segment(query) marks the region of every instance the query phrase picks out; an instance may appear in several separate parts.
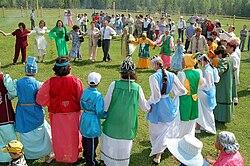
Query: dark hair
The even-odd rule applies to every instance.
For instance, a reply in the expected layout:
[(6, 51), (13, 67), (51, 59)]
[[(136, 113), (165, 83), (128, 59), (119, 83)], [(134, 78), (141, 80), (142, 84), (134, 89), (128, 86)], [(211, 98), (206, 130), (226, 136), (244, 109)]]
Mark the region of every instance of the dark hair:
[(122, 79), (126, 79), (137, 80), (137, 76), (135, 72), (120, 72), (121, 76)]
[(74, 30), (80, 29), (81, 28), (77, 25), (75, 25), (71, 28)]
[[(65, 76), (69, 74), (70, 74), (71, 67), (69, 66), (71, 65), (63, 66), (64, 67), (54, 65), (53, 70), (54, 71), (56, 76), (61, 76), (59, 77)], [(56, 59), (56, 63), (61, 64), (69, 61), (71, 60), (67, 57), (59, 57)]]
[(26, 25), (22, 22), (21, 21), (18, 25), (18, 27), (22, 26), (23, 29), (26, 29)]
[(217, 47), (214, 52), (216, 55), (222, 54), (222, 58), (224, 58), (228, 56), (228, 54), (227, 54), (225, 46), (221, 45)]
[(161, 90), (161, 94), (164, 95), (162, 94), (166, 94), (167, 88), (167, 84), (168, 78), (164, 69), (163, 64), (164, 63), (159, 63), (158, 61), (158, 64), (162, 71), (162, 80), (163, 86)]
[(63, 21), (61, 20), (57, 20), (56, 25), (58, 28), (58, 23), (61, 22), (62, 23), (62, 27), (64, 27)]
[(201, 60), (209, 63), (209, 65), (213, 68), (214, 68), (210, 62), (210, 60), (205, 56), (203, 56)]
[(213, 42), (215, 40), (211, 37), (209, 37), (208, 36), (207, 41), (209, 41)]
[(46, 24), (44, 20), (40, 20), (39, 25), (42, 23), (44, 23), (44, 27)]
[(211, 35), (217, 36), (219, 34), (215, 31), (211, 32)]

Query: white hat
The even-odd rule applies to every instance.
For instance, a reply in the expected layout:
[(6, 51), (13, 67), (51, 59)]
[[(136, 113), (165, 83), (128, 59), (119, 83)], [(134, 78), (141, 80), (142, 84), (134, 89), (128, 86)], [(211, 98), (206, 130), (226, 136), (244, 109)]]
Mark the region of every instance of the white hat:
[(183, 19), (183, 16), (181, 16), (179, 17)]
[(100, 74), (95, 72), (91, 72), (88, 76), (88, 83), (89, 85), (93, 85), (94, 86), (99, 84), (101, 79), (101, 75)]
[(204, 161), (203, 162), (203, 158), (201, 152), (203, 145), (203, 143), (192, 135), (187, 134), (181, 139), (169, 139), (166, 141), (169, 151), (182, 163), (188, 166), (202, 166)]

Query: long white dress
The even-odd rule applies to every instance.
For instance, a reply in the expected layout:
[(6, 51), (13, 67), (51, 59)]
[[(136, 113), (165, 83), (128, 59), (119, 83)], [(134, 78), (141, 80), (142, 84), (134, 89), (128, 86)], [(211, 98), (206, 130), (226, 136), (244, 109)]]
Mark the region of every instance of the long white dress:
[[(182, 138), (187, 134), (189, 134), (195, 136), (195, 130), (196, 120), (198, 119), (186, 121), (181, 121), (180, 116), (180, 111), (177, 115), (176, 120), (177, 121), (176, 124), (178, 125), (179, 129), (177, 135), (178, 138)], [(184, 85), (184, 82), (186, 78), (186, 76), (184, 72), (178, 72), (177, 76), (182, 84)], [(200, 78), (199, 87), (204, 85), (203, 84), (205, 83), (201, 72), (200, 74)], [(178, 97), (177, 99), (173, 101), (177, 103), (174, 104), (179, 105), (180, 100), (179, 99)]]
[[(128, 166), (129, 164), (130, 155), (132, 147), (132, 140), (115, 139), (108, 136), (103, 133), (102, 132), (101, 141), (101, 153), (100, 157), (104, 162), (107, 166)], [(115, 86), (115, 82), (112, 82), (104, 99), (104, 111), (108, 112), (107, 111), (110, 105), (112, 97), (112, 94)], [(144, 94), (142, 89), (140, 86), (139, 91), (139, 105), (141, 109), (142, 110), (146, 112), (146, 111), (150, 109), (150, 105), (147, 102), (144, 96)]]
[(32, 33), (36, 33), (34, 44), (34, 54), (37, 56), (41, 56), (46, 54), (46, 49), (48, 46), (47, 42), (44, 36), (45, 33), (49, 33), (49, 31), (47, 27), (39, 28), (41, 27), (35, 27), (32, 31)]
[[(210, 107), (208, 101), (208, 95), (203, 91), (211, 91), (213, 87), (214, 88), (215, 84), (213, 83), (218, 83), (220, 79), (217, 69), (213, 70), (216, 72), (214, 73), (213, 73), (209, 70), (204, 69), (203, 76), (205, 80), (205, 84), (202, 85), (204, 86), (200, 86), (198, 92), (198, 100), (199, 116), (197, 120), (197, 122), (201, 127), (203, 129), (209, 133), (214, 134), (216, 134), (215, 120), (213, 112), (213, 108)], [(201, 73), (203, 72), (199, 69), (196, 70)], [(216, 106), (216, 105), (217, 104), (213, 105)], [(206, 64), (209, 65), (211, 64)]]
[[(168, 138), (176, 138), (178, 137), (179, 129), (178, 125), (180, 122), (179, 120), (176, 116), (173, 121), (167, 122), (163, 122), (153, 123), (149, 121), (149, 129), (150, 139), (152, 147), (151, 151), (150, 156), (160, 153), (162, 153), (167, 147), (167, 146), (166, 142)], [(148, 103), (153, 104), (157, 104), (161, 99), (169, 97), (169, 95), (161, 95), (161, 90), (158, 81), (154, 76), (154, 75), (149, 76), (149, 80), (151, 91), (151, 95), (149, 101), (148, 99)], [(166, 85), (170, 87), (172, 86), (172, 89), (169, 91), (175, 96), (172, 102), (170, 99), (170, 101), (166, 100), (166, 102), (170, 102), (166, 104), (172, 105), (171, 104), (171, 102), (176, 103), (174, 101), (182, 95), (186, 95), (187, 91), (183, 85), (181, 83), (176, 75), (174, 75), (174, 77), (172, 85)], [(160, 114), (157, 115), (161, 117), (160, 112), (164, 110), (164, 112), (166, 111), (170, 112), (173, 110), (165, 110), (159, 107), (158, 106), (158, 110), (154, 110), (152, 111), (156, 111)], [(177, 107), (177, 111), (179, 107), (179, 105), (173, 104)], [(157, 72), (161, 72), (160, 68)], [(169, 117), (167, 117), (163, 119), (167, 119)]]

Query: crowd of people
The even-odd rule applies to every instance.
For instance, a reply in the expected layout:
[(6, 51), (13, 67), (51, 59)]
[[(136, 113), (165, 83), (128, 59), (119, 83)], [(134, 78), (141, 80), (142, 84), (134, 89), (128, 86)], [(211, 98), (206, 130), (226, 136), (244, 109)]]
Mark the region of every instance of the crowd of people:
[[(138, 125), (138, 106), (147, 114), (146, 118), (149, 122), (149, 136), (152, 147), (150, 156), (154, 156), (153, 162), (158, 165), (161, 161), (161, 156), (167, 148), (180, 161), (180, 165), (195, 166), (210, 165), (217, 166), (221, 165), (244, 166), (244, 161), (239, 152), (239, 145), (233, 133), (225, 131), (219, 133), (214, 146), (220, 153), (217, 159), (204, 159), (201, 153), (203, 143), (194, 136), (203, 130), (211, 134), (216, 134), (215, 121), (228, 124), (232, 121), (234, 106), (238, 104), (237, 87), (239, 80), (241, 51), (240, 46), (244, 45), (246, 36), (246, 26), (239, 35), (245, 34), (245, 38), (237, 38), (234, 32), (235, 28), (231, 25), (226, 32), (221, 26), (219, 20), (212, 21), (207, 18), (199, 25), (197, 21), (193, 19), (189, 20), (189, 27), (182, 15), (177, 22), (177, 28), (170, 17), (162, 16), (160, 20), (155, 23), (153, 18), (149, 14), (145, 17), (138, 15), (135, 20), (130, 16), (119, 15), (109, 17), (103, 13), (93, 12), (89, 30), (86, 26), (88, 21), (87, 14), (77, 15), (78, 25), (73, 25), (70, 11), (64, 12), (67, 17), (64, 21), (58, 20), (55, 27), (50, 30), (46, 27), (45, 21), (41, 20), (39, 26), (31, 30), (27, 30), (24, 23), (18, 23), (19, 28), (12, 33), (0, 32), (5, 36), (16, 36), (15, 56), (13, 62), (15, 66), (21, 49), (22, 55), (22, 62), (25, 66), (25, 77), (18, 80), (12, 80), (9, 74), (0, 73), (1, 101), (0, 106), (4, 113), (0, 114), (0, 132), (1, 146), (5, 146), (0, 153), (0, 162), (8, 162), (12, 158), (11, 163), (18, 161), (25, 163), (25, 159), (37, 159), (45, 157), (45, 161), (49, 163), (54, 159), (59, 162), (74, 164), (78, 159), (79, 154), (83, 149), (83, 157), (87, 165), (99, 165), (100, 161), (96, 159), (96, 149), (99, 143), (99, 136), (101, 139), (100, 159), (108, 166), (129, 166), (130, 157), (133, 141), (136, 136)], [(70, 58), (79, 60), (83, 58), (80, 47), (85, 35), (88, 35), (89, 59), (95, 62), (97, 47), (102, 47), (103, 53), (103, 62), (113, 61), (109, 52), (112, 36), (121, 34), (121, 53), (125, 59), (120, 66), (120, 78), (111, 83), (104, 98), (98, 90), (98, 86), (101, 80), (101, 74), (94, 72), (89, 73), (87, 82), (89, 87), (84, 89), (80, 79), (70, 74), (71, 72)], [(50, 38), (55, 40), (57, 49), (58, 57), (53, 67), (54, 76), (42, 83), (34, 79), (38, 69), (37, 61), (43, 63), (48, 45), (44, 37), (44, 33), (48, 33)], [(132, 55), (137, 45), (139, 45), (137, 68), (152, 68), (155, 73), (149, 76), (151, 95), (147, 101), (141, 86), (137, 83), (136, 66), (132, 60)], [(30, 57), (26, 60), (27, 36), (36, 33), (34, 54), (39, 58)], [(157, 46), (161, 48), (158, 56), (150, 56), (150, 45), (153, 49)], [(50, 124), (45, 120), (43, 107), (48, 107)], [(18, 100), (15, 113), (12, 107), (11, 100), (17, 96)], [(72, 37), (72, 48), (68, 53), (67, 42)], [(178, 38), (176, 44), (174, 44), (175, 31), (178, 31)], [(16, 132), (20, 133), (21, 142), (17, 141)], [(73, 26), (71, 31), (67, 31), (65, 24), (69, 26)], [(184, 40), (184, 33), (186, 37), (185, 46), (181, 44)], [(101, 128), (100, 119), (105, 119)], [(81, 24), (84, 19), (86, 24)]]

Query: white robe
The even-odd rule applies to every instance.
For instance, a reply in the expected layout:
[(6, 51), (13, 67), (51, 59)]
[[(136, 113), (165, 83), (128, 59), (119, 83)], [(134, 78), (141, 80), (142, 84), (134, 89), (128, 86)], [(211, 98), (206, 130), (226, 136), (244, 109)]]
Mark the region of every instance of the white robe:
[[(169, 138), (176, 138), (179, 130), (178, 125), (180, 123), (178, 118), (177, 117), (171, 122), (161, 123), (156, 124), (149, 122), (149, 131), (151, 144), (152, 146), (150, 156), (160, 153), (162, 153), (167, 147), (166, 140)], [(149, 80), (151, 91), (151, 95), (149, 101), (148, 99), (148, 103), (153, 104), (154, 104), (158, 103), (163, 96), (161, 94), (161, 90), (157, 81), (153, 75), (149, 76)], [(183, 85), (182, 85), (177, 76), (174, 76), (174, 80), (172, 88), (170, 92), (175, 96), (174, 100), (175, 100), (180, 97), (178, 96), (184, 95), (188, 92), (187, 91)]]
[[(215, 120), (214, 116), (213, 111), (209, 106), (207, 100), (207, 95), (203, 90), (209, 91), (215, 83), (218, 83), (220, 79), (220, 78), (217, 71), (216, 76), (216, 78), (214, 78), (213, 73), (210, 71), (206, 70), (204, 74), (205, 84), (199, 88), (198, 93), (198, 102), (199, 116), (197, 120), (197, 123), (206, 131), (212, 134), (216, 134)], [(201, 73), (203, 72), (199, 69), (196, 70)]]
[[(103, 133), (101, 139), (101, 153), (100, 157), (104, 162), (107, 166), (128, 166), (129, 164), (130, 155), (132, 147), (132, 141), (134, 140), (129, 140), (115, 139), (108, 136)], [(104, 110), (107, 112), (111, 102), (112, 96), (113, 91), (115, 86), (115, 82), (112, 82), (109, 87), (108, 91), (104, 99)], [(142, 110), (146, 112), (146, 111), (150, 110), (150, 106), (147, 102), (144, 95), (142, 88), (140, 86), (139, 91), (139, 105), (141, 109)]]
[[(181, 121), (180, 116), (180, 111), (176, 118), (177, 120), (178, 118), (179, 124), (178, 122), (179, 131), (177, 135), (178, 138), (182, 138), (187, 134), (189, 134), (195, 136), (195, 131), (196, 119), (194, 120), (185, 121)], [(184, 86), (184, 82), (186, 78), (186, 76), (184, 72), (178, 72), (178, 75), (177, 75), (180, 80), (180, 81)], [(201, 85), (202, 87), (205, 82), (203, 78), (202, 73), (200, 73), (200, 77), (199, 88)], [(179, 98), (176, 98), (178, 99), (174, 102), (179, 105)]]
[(34, 44), (34, 54), (37, 56), (41, 56), (46, 54), (46, 49), (48, 46), (47, 42), (44, 36), (45, 33), (49, 33), (49, 29), (48, 31), (47, 27), (43, 27), (43, 29), (42, 29), (39, 27), (35, 27), (34, 30), (30, 31), (33, 33), (36, 33)]

